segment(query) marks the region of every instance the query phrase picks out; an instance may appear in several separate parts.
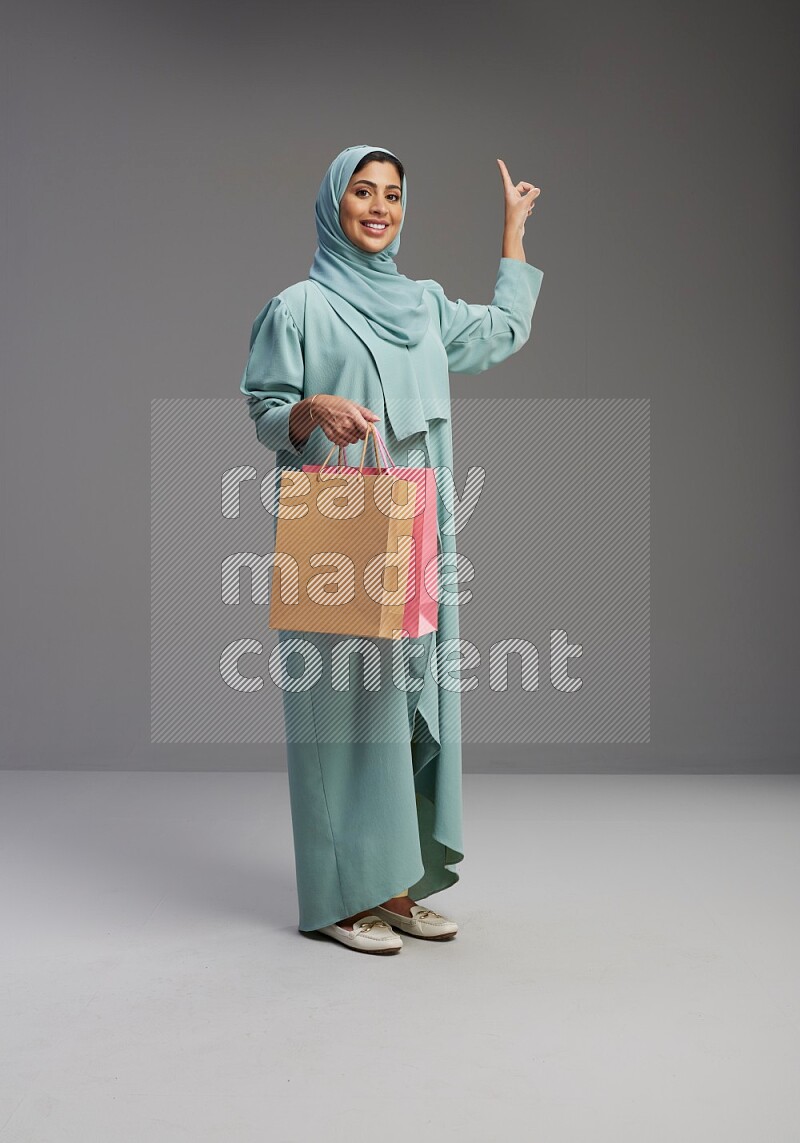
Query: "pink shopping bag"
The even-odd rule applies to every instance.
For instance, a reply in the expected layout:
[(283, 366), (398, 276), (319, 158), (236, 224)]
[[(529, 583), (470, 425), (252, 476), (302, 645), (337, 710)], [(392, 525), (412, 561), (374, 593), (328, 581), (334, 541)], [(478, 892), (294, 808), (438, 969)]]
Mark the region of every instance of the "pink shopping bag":
[[(361, 471), (363, 475), (377, 475), (389, 469), (393, 477), (416, 484), (416, 496), (402, 629), (409, 637), (417, 637), (438, 629), (438, 603), (437, 492), (434, 468), (427, 468), (398, 466), (394, 464), (386, 446), (373, 423), (365, 439), (361, 465), (353, 466), (344, 464), (344, 449), (339, 448), (338, 465), (332, 467), (327, 464), (337, 446), (333, 446), (322, 465), (303, 465), (303, 472), (316, 473), (323, 471), (328, 473)], [(371, 432), (377, 467), (364, 467), (363, 462)], [(381, 466), (379, 447), (388, 464)]]

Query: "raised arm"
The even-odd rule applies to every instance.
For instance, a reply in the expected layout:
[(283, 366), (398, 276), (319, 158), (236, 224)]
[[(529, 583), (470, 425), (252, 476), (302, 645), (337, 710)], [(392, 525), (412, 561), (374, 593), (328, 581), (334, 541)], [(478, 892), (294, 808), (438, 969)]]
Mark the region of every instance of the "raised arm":
[(502, 256), (497, 276), (493, 301), (488, 305), (470, 304), (461, 299), (454, 301), (447, 298), (441, 285), (432, 280), (426, 283), (436, 303), (440, 321), (442, 341), (447, 352), (449, 371), (471, 374), (480, 373), (503, 361), (521, 348), (530, 336), (533, 314), (543, 277), (542, 271), (524, 261)]
[(501, 362), (521, 348), (529, 338), (534, 310), (544, 273), (527, 263), (522, 241), (527, 219), (533, 210), (541, 189), (524, 180), (514, 184), (503, 161), (497, 158), (504, 196), (504, 224), (501, 260), (492, 301), (489, 305), (470, 304), (460, 299), (454, 302), (446, 297), (441, 286), (433, 280), (426, 283), (437, 305), (442, 341), (446, 350), (450, 371), (476, 374)]

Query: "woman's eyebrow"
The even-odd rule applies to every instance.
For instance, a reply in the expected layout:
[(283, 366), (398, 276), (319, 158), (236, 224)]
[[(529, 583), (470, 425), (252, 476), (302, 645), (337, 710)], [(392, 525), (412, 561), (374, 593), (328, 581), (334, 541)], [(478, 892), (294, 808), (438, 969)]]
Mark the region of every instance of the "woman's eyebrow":
[[(377, 189), (377, 184), (368, 180), (362, 179), (361, 180), (357, 180), (355, 185), (362, 183), (364, 183), (376, 189)], [(393, 189), (402, 190), (397, 184), (386, 184), (386, 189)]]

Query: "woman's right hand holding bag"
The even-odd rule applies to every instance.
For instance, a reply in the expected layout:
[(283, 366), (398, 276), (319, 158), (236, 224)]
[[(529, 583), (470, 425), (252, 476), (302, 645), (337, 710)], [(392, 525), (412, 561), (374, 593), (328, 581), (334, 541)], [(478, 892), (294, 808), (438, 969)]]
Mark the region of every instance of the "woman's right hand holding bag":
[(297, 403), (290, 414), (290, 434), (296, 446), (305, 443), (315, 427), (320, 426), (328, 439), (335, 444), (343, 447), (364, 439), (371, 423), (381, 419), (377, 414), (354, 401), (331, 394), (319, 394)]

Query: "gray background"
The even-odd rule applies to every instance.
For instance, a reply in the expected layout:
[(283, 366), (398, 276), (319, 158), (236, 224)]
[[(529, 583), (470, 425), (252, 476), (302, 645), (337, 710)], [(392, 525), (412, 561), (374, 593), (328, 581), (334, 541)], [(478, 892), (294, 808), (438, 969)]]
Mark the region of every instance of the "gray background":
[(456, 396), (649, 397), (652, 435), (651, 740), (637, 743), (507, 745), (493, 753), (465, 746), (465, 769), (585, 771), (795, 771), (798, 767), (796, 700), (797, 409), (796, 32), (788, 6), (524, 4), (292, 7), (97, 3), (4, 12), (3, 445), (3, 766), (14, 768), (281, 769), (281, 746), (151, 743), (149, 697), (149, 434), (151, 397), (236, 397), (253, 316), (276, 291), (307, 276), (315, 245), (313, 205), (321, 176), (339, 149), (357, 142), (388, 146), (404, 160), (409, 177), (408, 212), (397, 263), (403, 274), (440, 280), (449, 296), (489, 302), (500, 253), (503, 197), (495, 157), (543, 189), (525, 238), (527, 258), (545, 272), (532, 339), (520, 354), (492, 373), (451, 380)]

